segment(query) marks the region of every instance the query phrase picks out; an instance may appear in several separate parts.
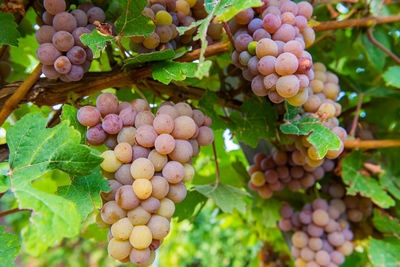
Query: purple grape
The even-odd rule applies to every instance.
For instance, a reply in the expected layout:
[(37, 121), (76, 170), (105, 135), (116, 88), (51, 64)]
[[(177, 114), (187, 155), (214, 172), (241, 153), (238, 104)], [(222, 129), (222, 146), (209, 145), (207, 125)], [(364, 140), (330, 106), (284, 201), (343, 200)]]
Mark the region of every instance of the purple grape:
[(78, 81), (82, 79), (84, 74), (83, 68), (79, 65), (72, 65), (71, 70), (66, 76), (68, 76), (66, 77), (72, 81)]
[(78, 46), (74, 46), (67, 52), (67, 56), (71, 63), (77, 65), (83, 64), (86, 60), (86, 53), (84, 49), (82, 47)]
[(97, 125), (88, 129), (86, 135), (87, 140), (89, 144), (94, 145), (101, 145), (105, 140), (107, 136), (100, 123)]
[(102, 124), (104, 131), (110, 134), (117, 134), (122, 129), (123, 123), (121, 119), (118, 115), (114, 114), (109, 114), (104, 117)]

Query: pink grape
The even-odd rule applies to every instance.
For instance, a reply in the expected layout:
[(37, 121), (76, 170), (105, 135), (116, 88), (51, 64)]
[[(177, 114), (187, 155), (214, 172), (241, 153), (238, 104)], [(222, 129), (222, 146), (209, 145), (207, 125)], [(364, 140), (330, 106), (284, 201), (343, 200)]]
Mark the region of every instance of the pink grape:
[(91, 106), (84, 106), (78, 110), (77, 116), (78, 122), (85, 126), (93, 126), (97, 125), (100, 121), (101, 115), (100, 113), (95, 107)]
[(118, 115), (114, 114), (109, 114), (104, 117), (102, 124), (104, 131), (110, 134), (117, 134), (122, 128), (123, 124), (121, 119)]

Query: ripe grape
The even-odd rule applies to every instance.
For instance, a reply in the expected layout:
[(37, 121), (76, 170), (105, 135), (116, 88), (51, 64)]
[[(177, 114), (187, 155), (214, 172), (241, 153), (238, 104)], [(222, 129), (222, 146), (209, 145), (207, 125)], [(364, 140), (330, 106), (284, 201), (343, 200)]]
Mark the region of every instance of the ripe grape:
[(122, 120), (121, 119), (118, 115), (114, 114), (109, 114), (104, 117), (102, 124), (104, 131), (110, 134), (118, 134), (122, 128), (123, 126)]
[(191, 158), (193, 153), (193, 149), (192, 146), (188, 141), (184, 140), (178, 140), (175, 140), (175, 147), (173, 151), (169, 154), (168, 154), (171, 159), (182, 163), (188, 162)]
[(103, 161), (100, 165), (102, 169), (108, 172), (115, 172), (120, 168), (122, 164), (117, 158), (112, 150), (108, 150), (108, 151), (103, 152), (102, 156), (104, 160)]
[(172, 136), (178, 139), (188, 139), (190, 138), (195, 134), (196, 130), (196, 124), (192, 118), (188, 116), (178, 116), (174, 121), (174, 128), (172, 132)]
[(77, 22), (74, 16), (69, 13), (65, 12), (60, 12), (55, 15), (53, 19), (53, 26), (56, 31), (65, 31), (71, 33), (77, 28)]
[(129, 260), (133, 263), (140, 266), (148, 266), (146, 263), (149, 261), (151, 253), (149, 248), (143, 249), (138, 249), (132, 248), (132, 249), (129, 256)]
[(292, 241), (293, 245), (297, 247), (298, 248), (302, 248), (306, 246), (308, 242), (308, 236), (304, 232), (298, 231), (294, 233), (292, 237)]
[(55, 30), (52, 26), (44, 25), (43, 25), (36, 31), (35, 36), (36, 39), (39, 44), (46, 43), (51, 43), (53, 35), (57, 32)]
[[(152, 163), (156, 172), (158, 172), (162, 170), (167, 162), (168, 162), (168, 157), (165, 155), (159, 153), (154, 149), (149, 153), (148, 158)], [(190, 147), (192, 150), (191, 146)], [(180, 139), (179, 141), (181, 141)]]
[(117, 190), (123, 185), (118, 182), (118, 181), (111, 179), (112, 180), (108, 180), (108, 185), (111, 189), (110, 191), (106, 192), (101, 192), (101, 198), (107, 201), (115, 200), (115, 197)]
[(108, 248), (108, 254), (113, 258), (117, 260), (122, 260), (127, 257), (128, 257), (130, 252), (132, 248), (131, 244), (128, 241), (118, 240), (114, 238), (113, 238), (109, 241)]
[(99, 124), (95, 126), (88, 129), (86, 135), (87, 140), (89, 144), (95, 145), (99, 145), (103, 143), (104, 142), (106, 138), (106, 134), (101, 125), (102, 124)]
[(153, 114), (149, 111), (142, 111), (138, 113), (137, 114), (135, 120), (135, 127), (138, 128), (143, 125), (153, 125), (154, 118), (155, 118)]
[(77, 22), (77, 26), (79, 27), (83, 27), (87, 25), (88, 19), (86, 14), (83, 10), (79, 9), (75, 9), (70, 12), (75, 18)]
[(134, 226), (129, 239), (130, 244), (136, 249), (144, 249), (148, 248), (152, 241), (153, 236), (151, 231), (149, 227), (144, 225), (137, 225), (139, 226)]
[(110, 201), (106, 203), (105, 203), (102, 208), (101, 211), (101, 217), (103, 221), (109, 224), (113, 224), (119, 220), (125, 217), (126, 213), (124, 210), (119, 207), (115, 201)]
[(105, 14), (103, 10), (101, 8), (97, 7), (92, 7), (86, 12), (87, 16), (88, 22), (93, 24), (96, 21), (103, 23), (105, 19)]
[(147, 148), (140, 146), (134, 146), (132, 147), (133, 153), (133, 161), (139, 158), (147, 158), (150, 152), (151, 151)]
[[(42, 15), (42, 19), (44, 23), (51, 26), (52, 24), (53, 18), (54, 16), (47, 11), (45, 11)], [(42, 25), (41, 27), (43, 27)]]
[(206, 146), (211, 145), (214, 140), (214, 134), (212, 130), (207, 126), (203, 126), (199, 128), (199, 134), (197, 138), (197, 141), (200, 146)]
[(159, 114), (154, 118), (153, 123), (154, 130), (159, 134), (169, 134), (173, 131), (174, 127), (174, 121), (171, 116), (170, 116), (167, 114)]
[(115, 179), (119, 182), (124, 185), (131, 185), (133, 182), (134, 181), (132, 176), (131, 175), (130, 170), (131, 164), (123, 164), (115, 173)]
[(173, 201), (173, 202), (178, 203), (184, 200), (187, 194), (187, 190), (185, 184), (181, 182), (180, 183), (172, 184), (170, 186), (169, 192), (167, 195), (167, 197)]
[(93, 126), (97, 125), (100, 121), (101, 115), (99, 111), (95, 107), (89, 106), (84, 106), (78, 110), (77, 117), (79, 123), (85, 126)]
[(60, 77), (60, 73), (59, 73), (54, 69), (54, 65), (42, 65), (42, 71), (45, 76), (49, 79), (53, 79), (55, 80), (59, 78)]
[(146, 179), (136, 179), (132, 185), (133, 190), (136, 195), (139, 199), (144, 200), (151, 196), (152, 190), (152, 185), (150, 181)]
[(129, 211), (127, 214), (128, 219), (129, 219), (133, 226), (134, 225), (141, 225), (148, 224), (146, 223), (150, 220), (151, 214), (149, 213), (144, 209), (140, 206), (138, 206), (138, 207), (134, 209)]
[(138, 158), (133, 161), (131, 165), (131, 174), (134, 179), (146, 179), (148, 180), (152, 178), (154, 174), (155, 170), (153, 164), (149, 159), (145, 158)]
[(103, 117), (104, 117), (108, 114), (115, 113), (117, 113), (118, 109), (118, 101), (117, 97), (113, 94), (109, 93), (103, 93), (97, 97), (96, 104), (97, 109), (98, 109)]
[(244, 10), (235, 15), (236, 22), (244, 25), (250, 23), (250, 22), (254, 17), (254, 12), (252, 8), (248, 8)]
[(154, 18), (155, 22), (157, 26), (163, 25), (168, 26), (172, 24), (172, 16), (166, 11), (163, 10), (158, 12), (157, 13)]
[(154, 213), (159, 209), (160, 205), (160, 201), (157, 199), (153, 197), (150, 197), (143, 201), (142, 201), (141, 205), (146, 211), (150, 213)]
[[(132, 146), (135, 144), (134, 139), (135, 134), (136, 130), (134, 127), (123, 127), (117, 136), (117, 142), (119, 143), (124, 142), (128, 143)], [(122, 120), (124, 119), (122, 118), (121, 118)]]
[(55, 15), (58, 13), (65, 11), (66, 7), (66, 4), (64, 0), (44, 0), (43, 3), (44, 7), (46, 10), (48, 12), (53, 15)]
[(61, 56), (57, 58), (54, 63), (54, 68), (58, 73), (62, 74), (66, 74), (70, 72), (72, 67), (72, 65), (67, 56)]
[(118, 240), (127, 240), (129, 237), (133, 229), (133, 226), (127, 217), (123, 218), (118, 221), (111, 226), (111, 232), (113, 237)]
[(74, 46), (67, 52), (67, 56), (71, 63), (76, 65), (83, 64), (86, 60), (86, 53), (84, 49), (82, 47), (78, 46)]
[(57, 58), (61, 56), (61, 54), (53, 44), (49, 43), (43, 43), (37, 48), (36, 55), (39, 61), (44, 65), (53, 65), (53, 64)]

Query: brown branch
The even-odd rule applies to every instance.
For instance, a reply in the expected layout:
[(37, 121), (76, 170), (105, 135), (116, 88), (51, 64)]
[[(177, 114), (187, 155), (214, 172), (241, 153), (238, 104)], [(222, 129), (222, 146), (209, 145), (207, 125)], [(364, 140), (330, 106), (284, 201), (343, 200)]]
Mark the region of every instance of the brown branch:
[(387, 140), (363, 140), (358, 139), (354, 140), (346, 140), (344, 143), (345, 148), (349, 149), (353, 149), (357, 148), (362, 149), (372, 149), (385, 148), (396, 147), (400, 147), (400, 141), (399, 139)]
[(0, 125), (2, 125), (7, 118), (18, 105), (21, 100), (23, 99), (26, 94), (39, 78), (42, 72), (42, 65), (39, 63), (35, 68), (28, 78), (22, 83), (14, 93), (5, 103), (0, 112)]
[[(222, 54), (228, 52), (230, 49), (230, 45), (228, 41), (222, 41), (224, 42), (220, 42), (207, 46), (204, 56), (206, 57), (210, 57), (216, 55)], [(200, 55), (201, 49), (197, 49), (193, 51), (184, 55), (176, 60), (176, 61), (181, 62), (190, 62), (199, 59)]]
[(230, 42), (233, 48), (235, 48), (234, 40), (232, 34), (232, 33), (228, 24), (226, 21), (223, 21), (223, 26)]
[(339, 29), (343, 29), (355, 27), (369, 27), (376, 24), (384, 24), (398, 22), (400, 21), (400, 15), (391, 15), (393, 16), (375, 17), (368, 17), (357, 19), (349, 19), (338, 21), (332, 21), (320, 22), (315, 26), (313, 28), (315, 32), (318, 32)]
[(374, 38), (373, 33), (373, 28), (369, 28), (367, 32), (368, 37), (369, 41), (380, 49), (384, 52), (390, 57), (398, 63), (396, 64), (400, 64), (400, 58), (395, 54), (384, 46)]
[(357, 106), (355, 114), (353, 119), (352, 126), (350, 131), (349, 136), (354, 137), (355, 135), (356, 130), (358, 122), (358, 119), (360, 114), (361, 106), (362, 106), (363, 94), (361, 93), (359, 93), (358, 97), (359, 97)]
[(219, 184), (220, 182), (220, 174), (218, 160), (217, 154), (216, 151), (215, 142), (214, 140), (212, 144), (213, 150), (214, 158), (216, 170), (216, 184)]
[(10, 214), (16, 213), (17, 212), (26, 211), (33, 212), (29, 209), (22, 209), (16, 208), (14, 209), (9, 210), (2, 212), (0, 212), (0, 218), (6, 216)]

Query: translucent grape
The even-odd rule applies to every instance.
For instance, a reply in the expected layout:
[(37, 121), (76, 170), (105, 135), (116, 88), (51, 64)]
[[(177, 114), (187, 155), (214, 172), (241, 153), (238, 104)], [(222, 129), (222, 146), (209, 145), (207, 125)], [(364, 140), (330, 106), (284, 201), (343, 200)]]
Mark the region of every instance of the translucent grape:
[(298, 65), (298, 61), (297, 57), (294, 54), (287, 52), (280, 54), (276, 60), (275, 66), (275, 70), (278, 74), (283, 76), (292, 74), (297, 71)]
[(85, 126), (93, 126), (97, 125), (100, 121), (101, 116), (100, 112), (94, 107), (92, 106), (85, 106), (81, 108), (80, 108), (77, 113), (77, 118), (80, 124), (84, 125)]
[(62, 74), (66, 74), (70, 72), (72, 67), (72, 65), (68, 58), (65, 56), (61, 56), (57, 58), (54, 63), (54, 68), (58, 73)]
[(160, 201), (157, 199), (153, 197), (150, 197), (143, 201), (142, 201), (141, 205), (146, 211), (150, 213), (154, 213), (159, 209), (160, 205)]
[(151, 151), (147, 148), (140, 146), (134, 146), (132, 147), (133, 153), (133, 161), (139, 158), (147, 158), (150, 152)]
[(129, 239), (130, 244), (136, 249), (144, 249), (148, 248), (151, 243), (153, 238), (151, 230), (147, 226), (143, 225), (137, 225), (139, 226), (134, 226)]
[(214, 134), (212, 130), (212, 129), (207, 126), (203, 126), (199, 128), (199, 134), (197, 138), (197, 141), (200, 146), (206, 146), (211, 145), (214, 140)]
[(157, 215), (153, 215), (147, 225), (151, 232), (154, 239), (156, 239), (160, 240), (164, 238), (168, 235), (170, 229), (170, 225), (169, 221), (165, 218), (161, 216)]
[(279, 16), (275, 14), (270, 13), (263, 17), (263, 25), (264, 29), (270, 33), (270, 34), (274, 33), (280, 28), (281, 24), (281, 20)]
[(131, 223), (128, 218), (122, 218), (111, 226), (111, 231), (112, 235), (115, 239), (122, 240), (127, 240), (129, 237), (133, 229), (133, 225)]
[(53, 35), (56, 33), (55, 29), (51, 26), (45, 25), (43, 25), (36, 31), (35, 36), (36, 39), (39, 44), (46, 43), (51, 43)]
[(256, 49), (256, 51), (257, 57), (261, 59), (262, 57), (267, 56), (277, 56), (278, 52), (278, 48), (276, 44), (273, 40), (266, 38), (259, 40)]
[(108, 249), (108, 254), (113, 258), (117, 260), (122, 260), (127, 257), (128, 257), (132, 247), (128, 241), (118, 240), (114, 238), (113, 238), (109, 241), (107, 251)]
[(84, 49), (82, 47), (78, 46), (74, 46), (67, 52), (67, 56), (71, 63), (74, 64), (78, 64), (76, 65), (83, 64), (86, 60), (86, 53)]
[(115, 173), (115, 179), (119, 182), (124, 185), (131, 185), (133, 182), (134, 181), (132, 175), (131, 177), (130, 168), (131, 164), (123, 164)]
[(280, 96), (287, 98), (294, 96), (298, 93), (300, 85), (299, 84), (299, 79), (294, 75), (286, 75), (288, 76), (283, 76), (278, 79), (276, 83), (276, 90)]
[(167, 114), (160, 114), (156, 116), (153, 121), (153, 126), (155, 130), (158, 134), (168, 134), (172, 132), (174, 128), (174, 120)]
[(275, 40), (279, 40), (285, 42), (289, 42), (290, 40), (294, 40), (296, 36), (296, 32), (294, 27), (292, 25), (288, 24), (282, 24), (277, 31), (273, 34), (272, 39)]
[(146, 179), (136, 179), (132, 185), (133, 190), (136, 195), (139, 199), (144, 200), (151, 196), (152, 190), (152, 185), (150, 181)]
[[(168, 161), (168, 157), (159, 153), (155, 150), (152, 150), (148, 156), (148, 158), (152, 163), (156, 172), (158, 172), (162, 170), (165, 165)], [(191, 146), (189, 142), (190, 148)]]

